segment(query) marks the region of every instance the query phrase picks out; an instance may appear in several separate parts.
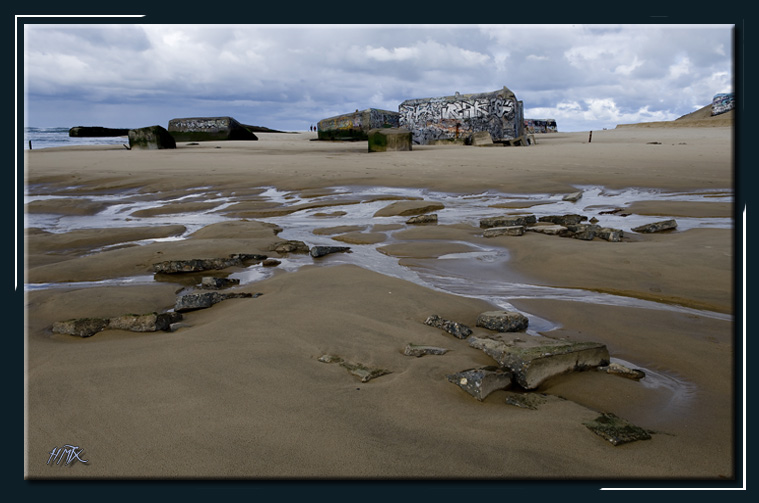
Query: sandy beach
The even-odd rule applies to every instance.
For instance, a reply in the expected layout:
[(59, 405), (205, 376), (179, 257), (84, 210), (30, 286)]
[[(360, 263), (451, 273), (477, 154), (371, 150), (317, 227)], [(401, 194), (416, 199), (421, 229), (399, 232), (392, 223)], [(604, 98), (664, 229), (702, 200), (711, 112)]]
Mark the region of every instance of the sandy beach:
[[(25, 478), (118, 478), (624, 480), (734, 479), (734, 283), (732, 127), (672, 127), (664, 124), (592, 132), (543, 134), (529, 147), (415, 146), (411, 152), (367, 153), (367, 142), (318, 142), (315, 133), (261, 133), (258, 141), (181, 143), (173, 150), (130, 151), (118, 146), (50, 148), (26, 152), (25, 306)], [(476, 325), (478, 314), (497, 309), (496, 296), (530, 318), (531, 332), (520, 336), (605, 343), (612, 359), (647, 373), (642, 380), (631, 380), (594, 369), (554, 376), (534, 391), (497, 390), (479, 402), (445, 377), (451, 373), (495, 364), (483, 351), (424, 322), (431, 314), (468, 325), (479, 338), (489, 331)], [(179, 293), (190, 291), (207, 275), (244, 278), (226, 291), (262, 295), (224, 300), (207, 309), (186, 312), (173, 331), (143, 332), (109, 329), (85, 338), (52, 332), (53, 323), (74, 318), (103, 318), (172, 310)], [(623, 241), (584, 240), (527, 232), (521, 236), (484, 237), (477, 219), (495, 214), (527, 215), (555, 208), (625, 228)], [(282, 261), (277, 267), (235, 266), (209, 274), (153, 275), (152, 265), (164, 261), (224, 257), (239, 253), (264, 255)], [(614, 446), (583, 425), (609, 412), (653, 433), (650, 439)], [(317, 257), (271, 250), (283, 239), (351, 247), (351, 252)], [(402, 201), (411, 207), (438, 202), (437, 225), (408, 225), (409, 215), (376, 213)], [(340, 365), (319, 361), (324, 354), (390, 372), (364, 382)], [(66, 467), (48, 464), (51, 450), (66, 444), (82, 447), (82, 461)], [(650, 234), (631, 232), (629, 222), (652, 222), (676, 218), (677, 230)], [(447, 348), (444, 355), (405, 356), (408, 343)], [(535, 410), (508, 404), (507, 397), (525, 392), (540, 399)], [(584, 192), (576, 203), (563, 203), (564, 194)]]

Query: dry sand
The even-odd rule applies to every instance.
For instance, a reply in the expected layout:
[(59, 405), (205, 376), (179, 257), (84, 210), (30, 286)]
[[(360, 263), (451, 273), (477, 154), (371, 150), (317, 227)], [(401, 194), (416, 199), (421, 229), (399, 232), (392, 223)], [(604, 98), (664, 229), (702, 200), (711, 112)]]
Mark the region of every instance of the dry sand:
[[(515, 307), (558, 324), (549, 336), (606, 343), (613, 358), (635, 363), (676, 383), (674, 391), (594, 371), (557, 376), (537, 390), (551, 398), (535, 411), (505, 404), (506, 391), (496, 391), (480, 403), (446, 380), (445, 374), (494, 363), (486, 354), (422, 322), (432, 313), (474, 327), (477, 315), (494, 307), (485, 301), (443, 293), (351, 265), (314, 265), (233, 289), (263, 296), (227, 300), (205, 310), (190, 312), (178, 331), (140, 334), (110, 329), (85, 339), (51, 333), (52, 322), (77, 317), (104, 317), (172, 308), (179, 283), (32, 290), (25, 295), (26, 349), (26, 478), (406, 478), (639, 480), (724, 479), (734, 478), (734, 321), (688, 313), (543, 299), (514, 300)], [(534, 147), (424, 146), (410, 152), (366, 153), (366, 143), (309, 142), (313, 134), (260, 134), (259, 142), (211, 142), (162, 151), (130, 151), (112, 146), (27, 151), (26, 184), (66, 198), (59, 214), (89, 214), (100, 208), (77, 195), (95, 190), (114, 194), (134, 187), (164, 197), (210, 186), (240, 199), (233, 221), (206, 227), (188, 239), (95, 250), (108, 244), (175, 235), (174, 208), (166, 207), (164, 226), (84, 230), (56, 235), (33, 229), (27, 233), (25, 281), (33, 283), (101, 280), (150, 274), (150, 264), (169, 259), (219, 257), (234, 253), (266, 253), (278, 238), (273, 228), (255, 219), (283, 212), (258, 196), (265, 185), (315, 196), (334, 186), (418, 187), (452, 192), (567, 193), (577, 185), (602, 185), (613, 189), (648, 187), (679, 191), (733, 188), (732, 127), (635, 128), (595, 131), (590, 144), (587, 133), (540, 134)], [(675, 233), (632, 236), (621, 243), (589, 242), (535, 234), (487, 240), (510, 253), (502, 278), (526, 283), (604, 292), (732, 314), (734, 253), (731, 229), (696, 229)], [(359, 203), (347, 192), (325, 208), (322, 234), (347, 242), (379, 242), (383, 252), (411, 266), (434, 263), (432, 258), (484, 242), (479, 229), (465, 225), (411, 227), (397, 231), (393, 243), (382, 244), (383, 218), (369, 230), (340, 226), (341, 205)], [(655, 433), (652, 439), (614, 447), (582, 426), (601, 412), (611, 412)], [(674, 207), (642, 200), (632, 206), (643, 215), (732, 215), (730, 205), (684, 204)], [(326, 353), (393, 372), (364, 384), (338, 365), (318, 361)], [(46, 465), (51, 449), (68, 443), (83, 447), (86, 462), (64, 468)], [(407, 357), (401, 353), (408, 342), (448, 347), (444, 356)], [(203, 201), (186, 201), (183, 209), (203, 210)], [(49, 204), (35, 203), (27, 211), (51, 211)]]

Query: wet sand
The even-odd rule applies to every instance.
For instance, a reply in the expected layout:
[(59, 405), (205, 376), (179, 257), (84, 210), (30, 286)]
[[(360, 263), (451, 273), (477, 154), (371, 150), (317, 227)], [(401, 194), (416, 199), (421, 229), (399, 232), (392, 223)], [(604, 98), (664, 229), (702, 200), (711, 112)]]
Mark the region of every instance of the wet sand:
[[(464, 252), (483, 243), (508, 250), (508, 259), (498, 272), (503, 281), (600, 292), (706, 311), (669, 311), (540, 298), (513, 300), (516, 309), (551, 321), (558, 327), (545, 336), (606, 343), (612, 357), (650, 372), (641, 382), (593, 371), (556, 376), (535, 392), (548, 395), (537, 411), (506, 405), (507, 391), (496, 391), (480, 403), (446, 380), (446, 374), (494, 363), (490, 356), (422, 322), (433, 313), (468, 325), (481, 337), (488, 332), (474, 326), (478, 314), (494, 307), (483, 300), (449, 294), (349, 264), (330, 265), (329, 257), (293, 272), (275, 270), (269, 278), (232, 289), (263, 296), (226, 300), (208, 309), (186, 313), (179, 330), (144, 334), (111, 329), (85, 339), (52, 333), (52, 322), (77, 317), (106, 317), (171, 309), (182, 282), (158, 281), (135, 284), (35, 289), (25, 295), (26, 347), (26, 478), (355, 478), (657, 480), (733, 478), (733, 242), (731, 229), (695, 229), (658, 234), (631, 234), (621, 243), (576, 240), (529, 233), (519, 237), (486, 238), (472, 225), (402, 226), (386, 244), (382, 232), (395, 227), (379, 215), (373, 227), (356, 229), (340, 221), (341, 210), (360, 203), (349, 192), (309, 206), (325, 214), (319, 237), (332, 236), (334, 243), (378, 243), (381, 253), (411, 267), (429, 266), (443, 254)], [(60, 235), (30, 228), (26, 238), (25, 283), (55, 283), (149, 276), (152, 264), (163, 260), (220, 257), (239, 252), (269, 254), (281, 230), (255, 219), (291, 212), (260, 197), (264, 186), (308, 196), (327, 194), (332, 186), (416, 187), (463, 194), (493, 191), (521, 194), (564, 194), (586, 184), (610, 188), (649, 187), (673, 192), (732, 189), (732, 128), (624, 128), (592, 133), (561, 133), (537, 136), (538, 144), (529, 148), (424, 146), (409, 152), (367, 153), (365, 143), (313, 142), (314, 134), (261, 134), (259, 142), (208, 142), (167, 151), (130, 151), (115, 147), (75, 147), (29, 151), (25, 181), (31, 192), (64, 196), (64, 204), (33, 203), (26, 210), (71, 215), (93, 214), (102, 208), (85, 195), (139, 193), (141, 197), (191, 196), (201, 187), (211, 187), (238, 200), (231, 221), (207, 226), (183, 240), (152, 241), (181, 232), (176, 211), (205, 211), (207, 202), (190, 199), (133, 216), (163, 218), (161, 226), (79, 230)], [(582, 425), (607, 411), (655, 432), (651, 439), (614, 447)], [(730, 204), (635, 201), (629, 208), (643, 216), (732, 216)], [(364, 383), (339, 366), (318, 361), (326, 353), (392, 372)], [(64, 468), (46, 465), (51, 448), (67, 443), (82, 446), (87, 462)], [(417, 358), (402, 355), (407, 343), (442, 346), (450, 350), (446, 355)], [(504, 214), (531, 210), (504, 207)], [(118, 246), (142, 238), (147, 244)]]

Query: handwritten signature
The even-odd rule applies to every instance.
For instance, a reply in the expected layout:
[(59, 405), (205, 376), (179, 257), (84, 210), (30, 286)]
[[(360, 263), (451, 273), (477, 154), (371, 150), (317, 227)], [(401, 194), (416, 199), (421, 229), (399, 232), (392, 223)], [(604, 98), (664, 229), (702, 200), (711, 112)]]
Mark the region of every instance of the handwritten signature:
[(54, 447), (50, 453), (50, 456), (47, 463), (49, 465), (51, 461), (55, 460), (55, 464), (59, 464), (65, 459), (64, 467), (70, 465), (72, 462), (79, 461), (83, 463), (89, 462), (79, 457), (83, 452), (83, 448), (82, 448), (68, 444), (64, 444), (62, 448)]

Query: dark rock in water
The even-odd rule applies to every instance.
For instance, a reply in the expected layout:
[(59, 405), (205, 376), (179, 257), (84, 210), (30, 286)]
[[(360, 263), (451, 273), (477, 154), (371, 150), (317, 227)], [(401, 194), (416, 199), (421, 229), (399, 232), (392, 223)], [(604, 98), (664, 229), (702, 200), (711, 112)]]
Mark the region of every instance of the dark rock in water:
[(607, 373), (623, 377), (634, 380), (639, 380), (645, 377), (645, 372), (638, 369), (631, 369), (625, 366), (615, 362), (616, 363), (611, 363), (604, 369)]
[(425, 320), (424, 324), (441, 329), (450, 334), (460, 339), (464, 339), (470, 335), (471, 335), (472, 331), (468, 326), (452, 321), (444, 319), (436, 315), (431, 315)]
[(443, 355), (449, 351), (447, 349), (433, 346), (421, 345), (407, 344), (404, 350), (404, 355), (409, 356), (419, 357), (427, 355)]
[(566, 226), (571, 225), (575, 225), (587, 220), (587, 217), (581, 215), (575, 214), (569, 214), (565, 215), (552, 215), (540, 217), (538, 220), (540, 222), (547, 222), (559, 225)]
[(240, 253), (230, 254), (230, 259), (235, 260), (240, 260), (241, 262), (260, 261), (267, 259), (267, 255), (258, 254)]
[(462, 389), (480, 401), (484, 400), (493, 391), (506, 389), (510, 387), (512, 383), (512, 375), (509, 371), (493, 366), (481, 367), (483, 368), (470, 369), (446, 376), (449, 381), (457, 385)]
[(109, 329), (118, 329), (139, 332), (169, 331), (171, 325), (182, 319), (182, 315), (176, 312), (139, 314), (127, 314), (111, 318), (87, 318), (75, 319), (57, 322), (53, 323), (52, 332), (82, 337), (89, 337), (101, 331)]
[(157, 125), (138, 129), (132, 129), (128, 130), (129, 146), (130, 149), (176, 149), (176, 141), (167, 130)]
[(611, 413), (603, 413), (594, 420), (583, 424), (590, 430), (616, 446), (639, 440), (647, 440), (651, 439), (650, 432), (644, 429), (634, 425), (622, 419)]
[(80, 319), (72, 319), (53, 323), (52, 330), (55, 333), (64, 334), (82, 337), (89, 337), (107, 328), (109, 323), (108, 319), (102, 318), (84, 318)]
[(242, 259), (229, 257), (229, 258), (198, 259), (182, 260), (174, 260), (157, 263), (152, 265), (153, 271), (157, 273), (169, 274), (195, 272), (210, 270), (220, 270), (229, 267), (242, 265)]
[(169, 312), (165, 313), (151, 313), (140, 315), (133, 315), (129, 314), (109, 319), (109, 329), (118, 329), (141, 332), (169, 331), (172, 324), (182, 320), (182, 315), (177, 312)]
[(337, 363), (365, 383), (375, 378), (392, 373), (388, 370), (379, 368), (371, 368), (359, 363), (355, 363), (344, 360), (342, 357), (326, 354), (318, 358), (318, 361), (325, 363)]
[(566, 195), (562, 198), (564, 201), (575, 202), (582, 198), (583, 193), (582, 191), (578, 191), (578, 192), (571, 193)]
[(480, 228), (504, 227), (519, 226), (528, 226), (536, 223), (536, 219), (535, 215), (531, 215), (527, 216), (511, 216), (493, 217), (485, 218), (480, 220)]
[(308, 245), (301, 241), (290, 240), (276, 243), (270, 246), (270, 250), (278, 253), (282, 255), (290, 253), (301, 253), (306, 254), (310, 252)]
[(183, 312), (208, 308), (217, 303), (230, 298), (251, 298), (254, 294), (246, 293), (229, 293), (207, 292), (201, 293), (193, 293), (182, 295), (177, 298), (174, 310), (177, 312)]
[(257, 136), (233, 118), (231, 117), (197, 117), (195, 118), (184, 118), (170, 119), (168, 127), (168, 132), (173, 136), (176, 141), (211, 141), (234, 140), (244, 140), (253, 141), (258, 140)]
[(310, 251), (310, 255), (315, 258), (324, 256), (329, 254), (341, 252), (346, 252), (350, 251), (350, 247), (338, 246), (322, 246), (321, 245), (312, 247)]
[(674, 229), (678, 226), (674, 218), (669, 220), (652, 223), (636, 227), (631, 229), (632, 231), (640, 233), (652, 233), (665, 231)]
[(240, 279), (221, 278), (209, 277), (203, 277), (201, 281), (200, 287), (204, 289), (214, 289), (214, 290), (226, 288), (233, 286), (240, 285)]
[(260, 264), (264, 267), (273, 267), (277, 266), (281, 264), (281, 261), (274, 259), (266, 259)]
[(437, 214), (428, 214), (424, 215), (413, 216), (406, 221), (406, 224), (412, 224), (410, 225), (421, 224), (435, 224), (438, 222), (438, 218)]
[(477, 319), (476, 326), (500, 332), (517, 332), (526, 330), (529, 322), (528, 318), (520, 313), (509, 311), (492, 311), (479, 314)]
[(69, 128), (69, 137), (109, 137), (128, 136), (129, 128), (108, 128), (97, 126), (84, 127), (84, 126)]
[(535, 389), (547, 379), (567, 372), (598, 367), (609, 364), (609, 354), (605, 345), (599, 343), (589, 342), (574, 343), (544, 338), (518, 345), (507, 343), (501, 340), (486, 338), (470, 337), (469, 346), (482, 350), (502, 367), (511, 371), (516, 382), (524, 389)]

